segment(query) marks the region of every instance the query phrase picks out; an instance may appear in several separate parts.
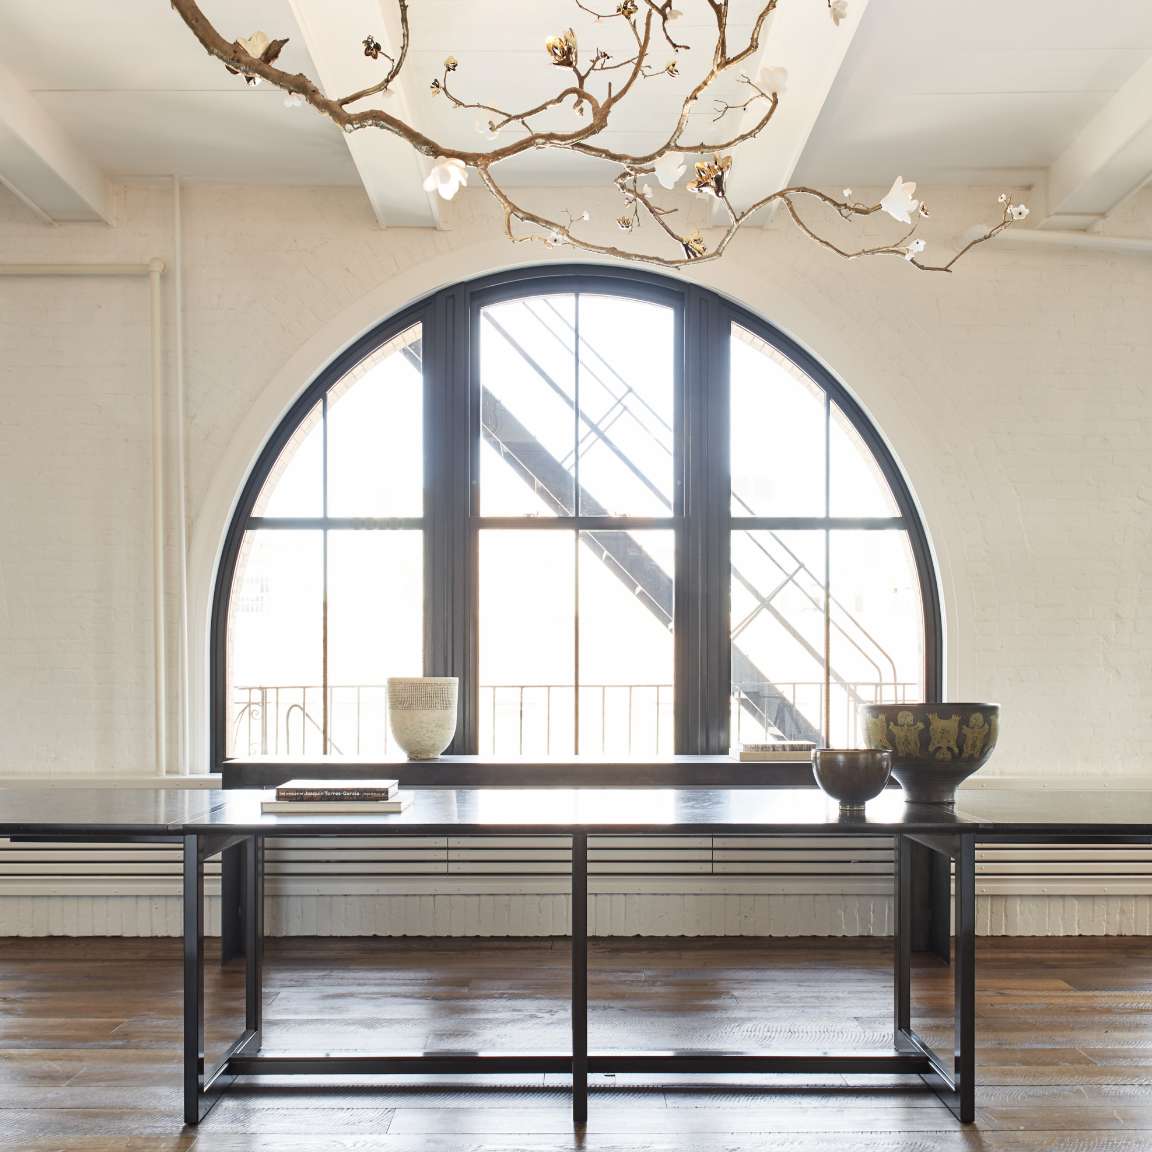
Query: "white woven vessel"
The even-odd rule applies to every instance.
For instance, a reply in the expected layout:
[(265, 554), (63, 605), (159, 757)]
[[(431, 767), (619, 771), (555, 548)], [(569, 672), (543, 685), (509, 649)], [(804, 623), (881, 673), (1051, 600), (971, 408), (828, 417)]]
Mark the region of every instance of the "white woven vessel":
[(417, 677), (413, 678), (389, 678), (387, 684), (390, 726), (397, 745), (414, 761), (437, 758), (452, 741), (457, 723), (458, 677)]

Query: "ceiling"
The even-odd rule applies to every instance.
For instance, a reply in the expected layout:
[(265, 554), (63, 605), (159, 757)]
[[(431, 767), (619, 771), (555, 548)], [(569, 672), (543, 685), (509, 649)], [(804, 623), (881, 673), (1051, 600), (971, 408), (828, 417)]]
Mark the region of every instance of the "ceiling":
[[(1106, 214), (1152, 167), (1152, 5), (1128, 0), (1095, 0), (1089, 11), (1079, 0), (852, 0), (853, 19), (833, 29), (822, 0), (785, 0), (758, 59), (788, 67), (791, 83), (776, 124), (741, 152), (741, 163), (759, 179), (842, 185), (886, 184), (898, 173), (925, 183), (1041, 184), (1047, 179), (1061, 194), (1048, 210), (1079, 227)], [(0, 178), (49, 216), (64, 219), (92, 212), (98, 177), (176, 175), (186, 180), (364, 186), (383, 224), (429, 223), (435, 209), (420, 190), (421, 162), (405, 145), (366, 131), (347, 137), (309, 108), (285, 109), (282, 94), (266, 85), (249, 88), (204, 53), (166, 1), (4, 0), (0, 5)], [(457, 111), (428, 88), (447, 54), (460, 59), (454, 87), (465, 97), (522, 106), (555, 92), (557, 76), (543, 56), (543, 38), (573, 23), (584, 45), (624, 53), (618, 21), (597, 25), (570, 0), (423, 0), (412, 6), (412, 46), (397, 107), (433, 137), (463, 148), (483, 147), (475, 113)], [(367, 33), (395, 37), (395, 14), (386, 0), (205, 0), (204, 10), (230, 38), (260, 29), (290, 39), (280, 64), (316, 76), (326, 88), (351, 89), (377, 65), (364, 59), (357, 42)], [(677, 79), (660, 75), (640, 84), (600, 140), (623, 149), (653, 148), (665, 137), (669, 116), (700, 70), (709, 41), (704, 0), (681, 0), (686, 15), (676, 28), (692, 45)], [(598, 182), (599, 172), (573, 155), (537, 150), (500, 169), (509, 185), (576, 185)], [(756, 0), (732, 0), (732, 40), (747, 32)], [(702, 100), (688, 138), (707, 138), (717, 131), (710, 102)], [(724, 76), (714, 88), (718, 97), (742, 99), (736, 77)], [(79, 186), (79, 208), (66, 206), (69, 183)], [(573, 122), (567, 110), (555, 122)]]
[(873, 0), (810, 139), (799, 172), (805, 179), (820, 182), (889, 183), (894, 172), (907, 172), (925, 183), (992, 183), (1037, 179), (1152, 55), (1152, 4), (1121, 0), (1094, 0), (1090, 6), (1071, 0), (965, 0), (960, 4), (937, 0)]

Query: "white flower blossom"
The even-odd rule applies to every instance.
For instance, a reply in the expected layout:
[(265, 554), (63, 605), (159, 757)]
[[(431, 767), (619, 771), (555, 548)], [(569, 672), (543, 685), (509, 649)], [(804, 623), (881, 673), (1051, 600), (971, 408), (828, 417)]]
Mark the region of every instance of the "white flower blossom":
[(829, 5), (830, 14), (834, 24), (838, 26), (848, 16), (848, 5), (847, 0), (830, 0)]
[(685, 171), (686, 163), (682, 154), (675, 152), (667, 152), (656, 161), (654, 167), (654, 174), (661, 185), (667, 189), (674, 189)]
[(1001, 193), (998, 197), (998, 203), (1003, 204), (1007, 204), (1009, 199), (1008, 193)]
[(641, 191), (645, 197), (650, 198), (654, 194), (654, 190), (650, 184), (646, 183), (642, 185)]
[(451, 200), (460, 188), (467, 185), (467, 173), (466, 166), (460, 159), (446, 157), (436, 157), (436, 162), (423, 183), (424, 191), (436, 191), (444, 200)]
[(842, 195), (845, 200), (851, 200), (853, 193), (853, 188), (847, 187), (842, 190)]
[(899, 222), (910, 224), (912, 214), (918, 210), (919, 202), (914, 197), (916, 186), (915, 182), (904, 182), (902, 177), (897, 177), (889, 191), (879, 204), (882, 210)]
[(1009, 206), (1008, 213), (1009, 217), (1015, 221), (1026, 219), (1031, 212), (1027, 205), (1021, 203)]
[(494, 126), (494, 121), (479, 119), (475, 122), (475, 131), (490, 141), (494, 141), (498, 139), (500, 134), (500, 130)]
[(579, 220), (586, 222), (590, 220), (591, 216), (590, 212), (588, 210), (584, 210), (580, 215)]
[(267, 34), (262, 31), (256, 31), (249, 36), (238, 40), (240, 44), (250, 56), (259, 59), (270, 45), (271, 41)]
[(285, 108), (290, 109), (300, 107), (306, 103), (304, 96), (302, 94), (294, 92), (288, 92), (283, 99), (283, 104)]
[(770, 94), (781, 95), (787, 90), (788, 72), (786, 68), (778, 66), (765, 66), (760, 69), (758, 81), (759, 87)]
[(920, 238), (916, 238), (909, 243), (906, 250), (904, 258), (910, 262), (914, 260), (916, 256), (922, 253), (926, 247), (926, 242)]

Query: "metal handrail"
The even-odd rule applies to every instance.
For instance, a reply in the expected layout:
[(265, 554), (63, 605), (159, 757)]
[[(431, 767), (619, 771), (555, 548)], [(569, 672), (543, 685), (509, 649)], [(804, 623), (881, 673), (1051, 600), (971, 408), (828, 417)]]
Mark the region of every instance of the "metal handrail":
[[(297, 712), (302, 720), (301, 732), (312, 730), (323, 739), (322, 726), (307, 706), (309, 696), (323, 690), (320, 684), (287, 684), (279, 685), (237, 685), (234, 689), (233, 747), (242, 755), (284, 755), (307, 751), (306, 746), (293, 750), (291, 724)], [(494, 753), (524, 752), (530, 743), (525, 722), (534, 714), (543, 733), (543, 745), (530, 749), (546, 755), (552, 753), (552, 718), (559, 693), (574, 693), (578, 686), (555, 682), (527, 684), (493, 682), (480, 685), (481, 706), (490, 712)], [(626, 755), (636, 752), (633, 735), (644, 730), (637, 718), (648, 712), (647, 722), (653, 725), (639, 754), (666, 751), (671, 745), (672, 683), (649, 684), (580, 684), (577, 689), (586, 696), (600, 694), (601, 749), (605, 749), (604, 735), (609, 727), (610, 694), (619, 693), (625, 705), (618, 729), (626, 733), (624, 747), (615, 749)], [(386, 684), (330, 684), (330, 690), (356, 692), (347, 726), (357, 734), (356, 752), (363, 752), (358, 741), (366, 712), (384, 737), (380, 747), (370, 751), (385, 754), (390, 750)], [(912, 682), (854, 681), (846, 704), (850, 710), (856, 702), (902, 701), (919, 687)], [(822, 712), (822, 681), (773, 682), (772, 688), (794, 701), (809, 692)], [(501, 710), (515, 712), (515, 749), (497, 745)], [(738, 707), (756, 703), (746, 695), (746, 686), (734, 686), (731, 697)], [(259, 731), (242, 741), (245, 721), (258, 717)], [(770, 740), (774, 734), (766, 721), (758, 725), (757, 738)], [(340, 746), (330, 741), (324, 754), (342, 755)], [(593, 715), (597, 710), (593, 703), (582, 710), (583, 716)], [(365, 694), (376, 692), (376, 705), (365, 701)], [(268, 710), (275, 712), (269, 724)]]

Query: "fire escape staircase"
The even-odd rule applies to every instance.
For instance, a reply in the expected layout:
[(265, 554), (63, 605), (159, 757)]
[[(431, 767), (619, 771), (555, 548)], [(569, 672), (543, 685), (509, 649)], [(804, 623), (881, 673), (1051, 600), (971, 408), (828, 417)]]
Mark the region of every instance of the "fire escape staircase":
[[(583, 484), (576, 485), (573, 462), (555, 457), (490, 389), (481, 387), (481, 433), (487, 443), (554, 515), (572, 516), (574, 494), (582, 516), (604, 516), (610, 513)], [(584, 361), (599, 360), (601, 373), (582, 361), (582, 372), (589, 373), (613, 400), (608, 410), (596, 419), (582, 407), (577, 414), (574, 399), (491, 311), (484, 312), (484, 321), (581, 422), (583, 451), (587, 438), (600, 443), (672, 512), (667, 498), (626, 452), (610, 430), (631, 399), (630, 413), (647, 412), (649, 423), (640, 426), (648, 436), (666, 449), (672, 430), (582, 337)], [(585, 531), (581, 539), (664, 627), (673, 624), (674, 580), (632, 535), (625, 531)], [(767, 676), (734, 640), (732, 647), (732, 683), (739, 688), (739, 704), (760, 729), (778, 732), (782, 738), (821, 742), (820, 729)], [(800, 581), (821, 582), (774, 531), (753, 536), (755, 546), (781, 574), (777, 584), (765, 593), (734, 566), (733, 578), (755, 599), (757, 611), (767, 612), (815, 662), (822, 665), (823, 653), (806, 638), (773, 602), (785, 588), (793, 587), (823, 613), (823, 599)], [(528, 305), (526, 309), (570, 357), (577, 334), (570, 322), (546, 300)], [(841, 623), (831, 625), (880, 672), (877, 660), (892, 663), (864, 628), (833, 600), (863, 643)], [(854, 685), (830, 669), (831, 680), (858, 699)], [(405, 350), (419, 368), (420, 346), (415, 343)], [(603, 378), (606, 373), (616, 379), (611, 385)], [(764, 536), (772, 542), (774, 551), (765, 546)], [(875, 646), (873, 655), (865, 651), (865, 645)]]

